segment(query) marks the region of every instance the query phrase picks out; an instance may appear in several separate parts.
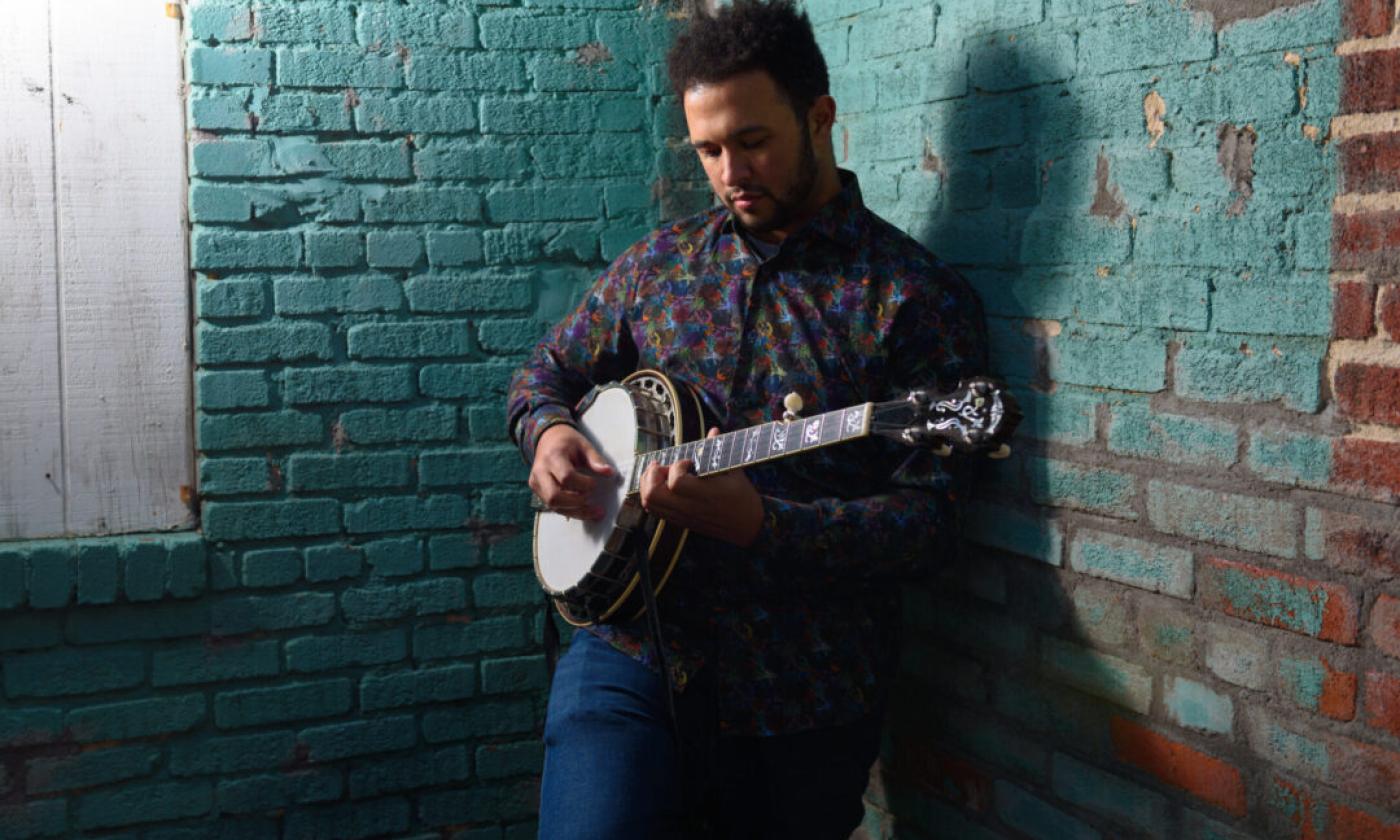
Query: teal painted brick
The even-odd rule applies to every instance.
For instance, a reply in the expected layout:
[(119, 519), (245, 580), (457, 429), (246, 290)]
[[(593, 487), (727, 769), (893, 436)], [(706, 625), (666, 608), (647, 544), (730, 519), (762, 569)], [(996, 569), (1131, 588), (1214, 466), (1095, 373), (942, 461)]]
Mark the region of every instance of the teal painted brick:
[(1292, 48), (1313, 44), (1333, 44), (1339, 39), (1340, 17), (1335, 4), (1316, 3), (1276, 9), (1265, 15), (1239, 20), (1219, 32), (1220, 54), (1244, 54)]
[(476, 18), (466, 10), (451, 5), (434, 3), (421, 5), (370, 5), (359, 10), (357, 25), (360, 42), (367, 44), (400, 45), (414, 47), (422, 45), (466, 48), (476, 46)]
[(323, 436), (323, 424), (319, 415), (290, 411), (263, 413), (213, 416), (201, 414), (198, 418), (198, 444), (201, 451), (211, 452), (236, 449), (287, 446), (319, 443)]
[(411, 174), (409, 147), (405, 142), (355, 141), (320, 143), (301, 137), (289, 137), (273, 140), (273, 155), (276, 168), (287, 175), (311, 175), (332, 174), (344, 180), (366, 180), (407, 179)]
[(1080, 319), (1090, 322), (1131, 327), (1157, 327), (1186, 330), (1206, 330), (1209, 321), (1210, 287), (1208, 277), (1198, 273), (1137, 268), (1103, 277), (1087, 274), (1078, 278), (1074, 286), (1074, 312)]
[(1197, 216), (1175, 217), (1166, 213), (1139, 218), (1133, 248), (1134, 259), (1157, 265), (1172, 265), (1218, 267), (1235, 271), (1243, 269), (1270, 266), (1278, 251), (1286, 246), (1287, 231), (1285, 221), (1281, 216), (1246, 214), (1236, 217), (1213, 216), (1208, 220)]
[[(1322, 710), (1324, 694), (1331, 687), (1328, 683), (1335, 673), (1325, 657), (1311, 657), (1304, 659), (1284, 657), (1277, 661), (1277, 672), (1284, 697), (1300, 707), (1316, 713)], [(1329, 716), (1336, 716), (1336, 710), (1328, 710)], [(1353, 708), (1345, 708), (1348, 713)]]
[(287, 370), (284, 381), (284, 400), (295, 405), (352, 402), (398, 402), (415, 397), (414, 369), (409, 366), (381, 366), (347, 365), (342, 367), (296, 368)]
[[(357, 799), (389, 793), (435, 787), (465, 781), (471, 777), (470, 756), (465, 746), (457, 746), (432, 751), (423, 756), (381, 759), (349, 770), (348, 787), (350, 798)], [(498, 828), (493, 826), (490, 831), (499, 832)]]
[(340, 507), (337, 502), (327, 499), (309, 499), (271, 502), (210, 502), (203, 506), (204, 535), (211, 540), (269, 539), (296, 536), (311, 536), (338, 532), (340, 528)]
[(191, 38), (202, 41), (209, 40), (224, 42), (247, 40), (252, 37), (252, 18), (250, 9), (247, 3), (225, 3), (201, 2), (190, 6), (187, 10)]
[(410, 483), (412, 473), (409, 454), (405, 453), (348, 453), (336, 455), (326, 455), (314, 453), (295, 453), (288, 460), (288, 485), (293, 491), (404, 487)]
[(1166, 340), (1154, 331), (1136, 331), (1105, 327), (1084, 327), (1071, 329), (1056, 339), (1051, 357), (1051, 375), (1054, 379), (1080, 385), (1106, 387), (1130, 391), (1154, 392), (1165, 388)]
[(464, 609), (467, 604), (465, 583), (456, 577), (415, 581), (391, 586), (377, 586), (347, 590), (341, 594), (341, 611), (347, 622), (358, 623), (389, 620), (414, 615), (432, 615)]
[(420, 661), (469, 656), (485, 652), (519, 647), (526, 642), (521, 621), (517, 615), (497, 618), (477, 619), (467, 624), (447, 624), (420, 626), (415, 629), (413, 643), (413, 658)]
[(84, 694), (135, 687), (145, 681), (146, 673), (145, 656), (139, 648), (106, 648), (100, 649), (66, 649), (6, 656), (4, 682), (6, 693), (10, 698), (27, 697), (53, 697)]
[(430, 96), (422, 94), (394, 97), (371, 95), (362, 97), (354, 112), (356, 129), (362, 134), (416, 132), (439, 135), (469, 133), (477, 128), (477, 102), (474, 98), (445, 93)]
[(364, 801), (351, 804), (337, 804), (314, 809), (297, 809), (286, 816), (284, 832), (286, 837), (333, 837), (351, 839), (384, 836), (403, 836), (409, 827), (412, 811), (410, 803), (403, 799), (384, 799), (375, 801)]
[[(365, 260), (365, 244), (361, 234), (352, 231), (322, 230), (307, 232), (305, 236), (306, 261), (309, 266), (320, 268), (341, 268), (360, 266)], [(289, 281), (279, 280), (278, 285)], [(279, 305), (279, 313), (283, 312)]]
[(555, 187), (512, 189), (497, 189), (486, 196), (488, 214), (493, 222), (532, 221), (582, 219), (598, 218), (602, 211), (602, 191), (593, 186), (576, 187)]
[(77, 807), (77, 824), (85, 830), (105, 828), (199, 816), (211, 812), (213, 801), (211, 784), (204, 782), (162, 782), (123, 787), (119, 789), (88, 794), (79, 801)]
[(428, 711), (423, 715), (422, 724), (424, 739), (429, 744), (513, 734), (532, 731), (536, 725), (536, 715), (533, 703), (527, 700), (477, 702), (460, 709)]
[(1158, 659), (1180, 665), (1193, 665), (1196, 660), (1196, 629), (1189, 616), (1177, 613), (1170, 605), (1156, 604), (1143, 604), (1139, 606), (1137, 619), (1142, 648)]
[(253, 363), (332, 358), (330, 329), (324, 324), (284, 321), (251, 326), (223, 327), (201, 324), (196, 327), (197, 361), (201, 364)]
[(210, 625), (209, 606), (201, 600), (182, 604), (124, 604), (97, 610), (73, 610), (67, 616), (67, 635), (69, 641), (78, 644), (96, 644), (135, 640), (174, 639), (208, 634)]
[(532, 655), (483, 660), (481, 666), (482, 686), (483, 692), (489, 694), (542, 689), (547, 686), (548, 680), (544, 657), (540, 655)]
[(203, 282), (198, 285), (197, 310), (200, 318), (246, 318), (259, 316), (264, 312), (266, 299), (265, 284), (260, 280), (241, 281), (236, 279), (216, 282)]
[(543, 743), (530, 741), (513, 743), (484, 745), (477, 747), (475, 754), (476, 764), (480, 777), (484, 779), (496, 779), (540, 773), (543, 765)]
[(26, 791), (32, 795), (97, 786), (152, 775), (160, 756), (160, 750), (147, 746), (132, 746), (84, 752), (71, 756), (32, 759), (26, 762)]
[(415, 574), (423, 569), (423, 545), (417, 537), (409, 537), (373, 541), (363, 546), (365, 556), (375, 576), (394, 577)]
[(71, 600), (75, 584), (75, 560), (72, 549), (72, 544), (65, 541), (49, 541), (40, 543), (28, 551), (28, 600), (31, 607), (42, 609), (65, 607)]
[(1047, 677), (1142, 714), (1147, 714), (1152, 698), (1152, 675), (1142, 666), (1109, 654), (1082, 647), (1058, 639), (1046, 637), (1042, 641), (1041, 671)]
[(527, 84), (524, 63), (519, 56), (432, 48), (421, 48), (413, 51), (407, 66), (407, 80), (409, 88), (417, 90), (448, 90), (452, 91), (477, 90), (485, 91), (524, 90)]
[(486, 523), (500, 523), (504, 524), (520, 522), (528, 519), (534, 514), (531, 506), (532, 494), (526, 487), (494, 487), (481, 492), (479, 518)]
[(303, 562), (301, 552), (294, 548), (274, 548), (245, 552), (241, 558), (241, 579), (244, 585), (253, 588), (277, 587), (292, 583), (301, 578)]
[(489, 351), (499, 353), (522, 352), (533, 348), (544, 331), (544, 325), (532, 318), (509, 319), (500, 318), (484, 322), (479, 326), (479, 339), (482, 347)]
[(352, 128), (352, 113), (348, 98), (343, 92), (321, 94), (307, 93), (282, 93), (266, 97), (257, 106), (258, 119), (255, 129), (264, 133), (305, 132), (349, 132)]
[(322, 802), (340, 798), (345, 788), (339, 772), (319, 772), (313, 771), (248, 777), (240, 779), (220, 781), (216, 788), (216, 799), (220, 813), (233, 814), (275, 810), (296, 803)]
[(268, 50), (231, 47), (215, 47), (199, 45), (190, 48), (188, 54), (190, 81), (195, 84), (220, 85), (255, 84), (269, 84), (272, 80), (272, 52)]
[(328, 593), (314, 592), (300, 592), (292, 594), (271, 596), (243, 596), (219, 601), (213, 607), (211, 617), (212, 631), (217, 635), (237, 635), (262, 630), (276, 630), (324, 625), (334, 617), (334, 596)]
[[(249, 112), (249, 97), (243, 91), (215, 90), (191, 94), (189, 102), (189, 115), (191, 128), (207, 131), (230, 130), (240, 131), (253, 130), (257, 117)], [(197, 211), (193, 217), (199, 221), (218, 221), (203, 212)], [(247, 221), (248, 215), (240, 219), (230, 219), (234, 221)]]
[(1281, 400), (1285, 406), (1296, 411), (1315, 412), (1321, 405), (1320, 383), (1327, 342), (1321, 339), (1270, 339), (1255, 341), (1241, 337), (1193, 336), (1185, 339), (1175, 358), (1175, 389), (1183, 397), (1214, 402), (1237, 402), (1254, 403)]
[(193, 268), (202, 269), (227, 268), (292, 268), (299, 264), (301, 257), (301, 240), (298, 234), (272, 231), (248, 233), (196, 230), (193, 236), (191, 250)]
[(1249, 465), (1255, 473), (1269, 480), (1312, 487), (1326, 487), (1332, 471), (1332, 438), (1284, 428), (1261, 428), (1251, 434), (1248, 455)]
[(596, 147), (583, 147), (572, 137), (547, 137), (531, 143), (529, 152), (537, 172), (545, 179), (612, 178), (627, 177), (644, 180), (648, 175), (653, 161), (653, 151), (640, 136), (622, 135), (607, 143)]
[(125, 544), (123, 551), (123, 588), (128, 600), (135, 602), (159, 600), (165, 592), (166, 577), (168, 572), (167, 556), (163, 546), (142, 540)]
[(1133, 503), (1136, 493), (1136, 483), (1133, 476), (1104, 468), (1063, 461), (1028, 457), (1025, 461), (1032, 499), (1039, 504), (1083, 510), (1128, 519), (1137, 519), (1137, 513)]
[(304, 549), (306, 579), (310, 582), (326, 582), (351, 577), (357, 577), (360, 573), (363, 562), (361, 551), (354, 546), (338, 545), (311, 546)]
[(20, 840), (36, 837), (66, 836), (69, 832), (67, 801), (59, 797), (0, 807), (0, 834)]
[(1239, 436), (1235, 426), (1227, 421), (1154, 412), (1145, 402), (1122, 402), (1112, 406), (1108, 442), (1108, 447), (1111, 452), (1173, 463), (1225, 468), (1232, 466), (1237, 460)]
[(216, 726), (223, 730), (309, 719), (334, 717), (350, 710), (352, 703), (352, 685), (349, 679), (333, 679), (314, 682), (284, 684), (273, 687), (221, 692), (214, 697), (214, 718)]
[(1145, 19), (1144, 13), (1137, 10), (1125, 11), (1080, 32), (1079, 69), (1083, 75), (1095, 75), (1162, 64), (1175, 64), (1212, 58), (1215, 51), (1215, 37), (1211, 28), (1186, 11), (1168, 8)]
[(1058, 797), (1087, 810), (1104, 816), (1115, 822), (1141, 831), (1152, 837), (1167, 837), (1170, 823), (1170, 806), (1167, 798), (1139, 785), (1061, 753), (1055, 753), (1052, 758), (1053, 790)]
[(1153, 480), (1148, 484), (1147, 501), (1149, 519), (1154, 527), (1162, 532), (1201, 540), (1253, 552), (1288, 558), (1296, 557), (1297, 548), (1298, 512), (1291, 503), (1226, 493)]
[(471, 663), (367, 675), (361, 679), (359, 688), (360, 706), (365, 712), (463, 700), (476, 695), (476, 666)]
[(198, 371), (195, 378), (197, 405), (204, 410), (243, 408), (267, 408), (271, 402), (270, 386), (263, 371)]
[(27, 566), (24, 554), (17, 551), (7, 551), (0, 548), (0, 609), (12, 609), (25, 603), (27, 599)]
[(351, 9), (327, 3), (265, 4), (254, 6), (255, 37), (263, 43), (350, 43), (354, 41), (354, 23)]
[(521, 180), (532, 174), (532, 163), (525, 145), (499, 143), (493, 139), (485, 141), (428, 139), (415, 158), (415, 170), (420, 178), (432, 180)]
[(502, 408), (491, 406), (468, 406), (464, 413), (471, 439), (481, 441), (494, 440), (507, 441), (505, 412)]
[(265, 733), (211, 737), (195, 741), (180, 742), (171, 748), (168, 766), (171, 776), (182, 777), (201, 775), (227, 775), (245, 771), (269, 770), (283, 766), (295, 758), (297, 745), (294, 733), (286, 731), (275, 731)]
[(528, 473), (522, 463), (517, 450), (513, 447), (496, 446), (492, 447), (476, 447), (459, 450), (436, 450), (423, 452), (419, 459), (420, 480), (424, 487), (437, 487), (473, 484), (523, 481)]
[(365, 221), (370, 223), (385, 222), (429, 222), (462, 223), (481, 219), (480, 194), (474, 190), (455, 188), (404, 187), (387, 189), (366, 197), (364, 203)]
[[(371, 274), (345, 277), (301, 278), (294, 277), (280, 278), (274, 283), (274, 305), (279, 315), (301, 315), (379, 312), (393, 312), (402, 309), (404, 295), (401, 284), (391, 277)], [(356, 244), (356, 254), (362, 249)], [(358, 234), (354, 238), (358, 243)]]
[[(115, 602), (119, 587), (119, 554), (117, 545), (109, 542), (79, 543), (76, 552), (76, 569), (77, 603), (81, 605), (108, 604)], [(4, 590), (6, 583), (4, 574), (0, 571), (0, 591)], [(0, 567), (4, 559), (0, 558)]]
[(483, 14), (479, 21), (481, 45), (487, 49), (516, 50), (568, 49), (583, 46), (591, 40), (593, 27), (588, 17), (544, 16), (532, 11), (510, 10)]
[(1086, 824), (1005, 780), (996, 780), (993, 784), (996, 813), (1000, 820), (1014, 829), (1039, 840), (1097, 840), (1103, 835)]
[(426, 238), (428, 261), (432, 266), (456, 266), (480, 262), (483, 256), (482, 236), (477, 231), (453, 231), (429, 231)]
[(502, 540), (492, 542), (489, 547), (489, 564), (494, 567), (527, 567), (533, 565), (533, 534), (527, 534), (522, 532), (513, 537)]
[(168, 575), (166, 583), (166, 592), (176, 598), (189, 598), (203, 593), (208, 585), (208, 562), (207, 547), (201, 535), (191, 533), (166, 536), (162, 541), (168, 556)]
[(305, 729), (298, 734), (298, 743), (306, 748), (309, 762), (332, 761), (360, 755), (381, 753), (412, 747), (417, 741), (417, 729), (413, 716), (398, 716), (355, 721)]
[(60, 737), (62, 728), (62, 714), (57, 708), (45, 707), (33, 707), (22, 710), (9, 709), (0, 713), (0, 744), (9, 747), (31, 746), (50, 742)]
[(276, 75), (278, 84), (285, 87), (321, 87), (341, 90), (348, 86), (354, 88), (398, 88), (404, 85), (404, 63), (398, 54), (391, 52), (370, 52), (363, 48), (351, 46), (331, 46), (319, 49), (281, 48), (277, 50)]
[(998, 506), (980, 503), (969, 505), (967, 524), (968, 537), (974, 542), (1036, 559), (1054, 566), (1062, 565), (1063, 535), (1060, 526), (1055, 522), (1026, 515)]
[(611, 217), (634, 211), (645, 211), (653, 205), (652, 191), (644, 184), (612, 184), (604, 186), (604, 196), (607, 213)]
[(532, 283), (527, 275), (494, 272), (486, 273), (426, 275), (411, 278), (406, 285), (410, 308), (413, 312), (440, 314), (460, 312), (485, 312), (522, 309), (530, 305), (533, 295)]
[(361, 324), (351, 327), (347, 334), (348, 351), (351, 358), (374, 359), (411, 359), (425, 357), (460, 356), (470, 353), (470, 323), (466, 321), (432, 321), (430, 322)]
[(273, 148), (270, 141), (247, 139), (217, 139), (203, 141), (193, 145), (191, 153), (191, 174), (204, 177), (248, 178), (270, 177), (282, 174), (282, 170), (273, 157)]
[(242, 188), (215, 184), (199, 183), (191, 186), (190, 197), (190, 212), (193, 220), (202, 223), (233, 222), (247, 222), (252, 218), (253, 206), (251, 198)]
[[(1026, 221), (1022, 234), (1019, 249), (1020, 260), (1027, 264), (1068, 264), (1109, 265), (1120, 263), (1128, 257), (1131, 239), (1127, 225), (1119, 226), (1094, 218), (1083, 218), (1038, 211)], [(998, 251), (989, 256), (1003, 256)]]
[(1326, 276), (1320, 273), (1315, 275), (1304, 274), (1288, 278), (1273, 278), (1228, 276), (1217, 278), (1212, 307), (1215, 325), (1220, 331), (1277, 335), (1328, 336), (1332, 329), (1331, 297)]
[(1247, 716), (1247, 730), (1249, 742), (1254, 751), (1270, 763), (1324, 782), (1330, 782), (1332, 778), (1331, 756), (1325, 741), (1296, 732), (1285, 726), (1272, 715), (1262, 709), (1250, 709)]
[(537, 95), (519, 96), (484, 96), (481, 102), (481, 133), (488, 135), (539, 135), (543, 134), (574, 135), (581, 131), (598, 130), (600, 98), (594, 95), (571, 94), (562, 96), (542, 97)]
[[(420, 812), (425, 823), (436, 826), (460, 823), (475, 813), (498, 813), (503, 820), (518, 820), (533, 817), (537, 812), (535, 785), (527, 781), (522, 781), (513, 785), (485, 786), (428, 794), (420, 797)], [(515, 840), (520, 840), (523, 834), (512, 830)]]
[(362, 444), (404, 442), (421, 442), (451, 440), (457, 436), (456, 411), (450, 406), (435, 405), (403, 410), (385, 409), (358, 409), (342, 413), (338, 422), (339, 427), (352, 443)]
[[(1072, 78), (1076, 71), (1076, 50), (1075, 39), (1071, 33), (1046, 29), (1029, 31), (1012, 42), (1001, 40), (987, 42), (971, 52), (969, 70), (971, 83), (980, 90), (993, 91), (1005, 91)], [(897, 13), (889, 17), (896, 26), (904, 15)], [(859, 30), (852, 28), (852, 39), (859, 37)], [(924, 21), (917, 18), (915, 24), (922, 29)]]
[(474, 567), (481, 563), (480, 550), (475, 540), (464, 535), (441, 535), (432, 537), (428, 542), (429, 556), (429, 568), (435, 571)]
[[(152, 655), (152, 686), (165, 687), (230, 681), (274, 676), (279, 672), (280, 666), (277, 642), (265, 641), (223, 642), (216, 645), (197, 644), (172, 647), (154, 651)], [(202, 713), (203, 701), (200, 697), (200, 708)]]
[(1167, 677), (1164, 689), (1163, 704), (1171, 720), (1183, 727), (1219, 734), (1230, 734), (1233, 729), (1234, 706), (1230, 697), (1216, 692), (1200, 682), (1182, 677)]
[(1072, 275), (1010, 274), (997, 271), (969, 270), (964, 273), (982, 300), (986, 312), (995, 315), (1019, 318), (1064, 319), (1073, 314), (1077, 286)]
[(1291, 221), (1295, 244), (1294, 259), (1298, 268), (1326, 270), (1331, 267), (1331, 238), (1333, 229), (1331, 213), (1321, 212), (1296, 214)]
[(387, 664), (403, 660), (407, 655), (407, 637), (402, 630), (395, 629), (373, 633), (342, 633), (338, 635), (301, 637), (287, 641), (285, 648), (288, 671), (295, 673), (310, 673), (354, 666), (366, 666)]
[(561, 58), (537, 54), (527, 61), (528, 71), (534, 90), (546, 92), (595, 91), (630, 91), (638, 89), (644, 80), (635, 65), (615, 60), (605, 60), (595, 63), (581, 62), (576, 54)]
[(1085, 529), (1078, 531), (1071, 546), (1070, 565), (1075, 571), (1179, 598), (1190, 599), (1194, 587), (1194, 570), (1192, 554), (1188, 551), (1109, 533)]
[(572, 261), (585, 262), (598, 259), (597, 226), (589, 224), (567, 225), (561, 223), (557, 225), (538, 225), (508, 224), (504, 228), (484, 231), (483, 238), (487, 264), (511, 264), (536, 262), (542, 257), (568, 258)]
[(350, 533), (369, 533), (425, 529), (430, 530), (462, 527), (470, 517), (470, 503), (460, 496), (438, 495), (424, 498), (408, 497), (388, 497), (347, 504), (345, 510), (345, 528)]

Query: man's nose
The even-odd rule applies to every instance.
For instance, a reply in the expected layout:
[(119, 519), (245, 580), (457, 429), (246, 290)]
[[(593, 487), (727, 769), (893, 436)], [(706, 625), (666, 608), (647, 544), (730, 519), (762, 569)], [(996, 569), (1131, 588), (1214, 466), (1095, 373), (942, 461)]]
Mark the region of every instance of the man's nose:
[(723, 183), (727, 186), (743, 186), (748, 182), (751, 172), (746, 156), (726, 151), (723, 155), (721, 177)]

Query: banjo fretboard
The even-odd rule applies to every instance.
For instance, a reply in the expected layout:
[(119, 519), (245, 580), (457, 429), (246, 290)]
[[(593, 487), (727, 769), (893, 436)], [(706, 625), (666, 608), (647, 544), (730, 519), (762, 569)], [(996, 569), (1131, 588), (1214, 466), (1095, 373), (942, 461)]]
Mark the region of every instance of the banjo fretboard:
[(790, 422), (776, 421), (683, 444), (639, 454), (629, 479), (628, 493), (639, 492), (641, 476), (651, 464), (670, 465), (682, 460), (692, 460), (698, 476), (712, 475), (863, 437), (869, 435), (873, 404), (865, 403)]

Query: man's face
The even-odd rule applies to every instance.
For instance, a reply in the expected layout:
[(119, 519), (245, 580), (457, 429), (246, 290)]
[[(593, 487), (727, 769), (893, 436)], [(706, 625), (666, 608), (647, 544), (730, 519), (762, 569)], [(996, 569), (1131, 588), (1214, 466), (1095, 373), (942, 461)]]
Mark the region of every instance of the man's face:
[(714, 192), (746, 229), (770, 241), (780, 239), (818, 208), (813, 207), (819, 170), (809, 127), (799, 118), (767, 72), (753, 71), (718, 82), (693, 86), (684, 94), (683, 103), (690, 136)]

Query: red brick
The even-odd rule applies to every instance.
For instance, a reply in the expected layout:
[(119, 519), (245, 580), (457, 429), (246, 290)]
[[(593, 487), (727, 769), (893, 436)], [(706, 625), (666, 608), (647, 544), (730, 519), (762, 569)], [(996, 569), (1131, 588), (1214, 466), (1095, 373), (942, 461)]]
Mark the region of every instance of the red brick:
[(1329, 565), (1341, 571), (1356, 574), (1364, 574), (1388, 580), (1400, 574), (1400, 533), (1368, 527), (1361, 517), (1335, 514), (1329, 511), (1325, 516), (1327, 531), (1324, 546), (1324, 555)]
[(1392, 810), (1400, 806), (1400, 753), (1371, 744), (1336, 736), (1331, 741), (1328, 751), (1333, 779), (1337, 788), (1368, 803)]
[(1114, 717), (1110, 723), (1111, 736), (1118, 759), (1155, 776), (1166, 783), (1186, 791), (1236, 816), (1243, 816), (1246, 812), (1245, 786), (1240, 771), (1232, 765), (1168, 738), (1141, 725), (1121, 717)]
[(1201, 567), (1201, 590), (1204, 603), (1229, 615), (1270, 626), (1278, 627), (1320, 639), (1350, 645), (1356, 642), (1358, 630), (1358, 604), (1351, 592), (1343, 586), (1250, 564), (1210, 557)]
[(1400, 822), (1384, 820), (1333, 801), (1329, 808), (1329, 822), (1326, 836), (1327, 840), (1400, 840)]
[(1400, 342), (1400, 285), (1388, 285), (1381, 296), (1379, 316), (1380, 323), (1392, 341)]
[(1333, 269), (1344, 270), (1378, 269), (1385, 273), (1400, 266), (1400, 211), (1349, 214), (1334, 214), (1332, 247), (1333, 255)]
[(1400, 190), (1400, 133), (1385, 133), (1358, 136), (1344, 141), (1341, 145), (1342, 193), (1354, 193), (1388, 192)]
[(1349, 339), (1363, 339), (1375, 334), (1375, 311), (1376, 287), (1368, 283), (1352, 282), (1338, 283), (1334, 288), (1333, 305), (1334, 318), (1333, 333), (1335, 337)]
[(991, 801), (992, 779), (969, 762), (943, 752), (916, 738), (904, 738), (896, 740), (893, 767), (893, 776), (907, 785), (913, 786), (932, 796), (951, 801), (973, 811), (987, 812)]
[(1282, 818), (1292, 829), (1286, 836), (1294, 840), (1321, 840), (1326, 829), (1328, 810), (1325, 803), (1319, 808), (1312, 793), (1278, 775), (1272, 778), (1273, 788), (1265, 799), (1265, 805), (1280, 814)]
[(1339, 366), (1334, 378), (1334, 392), (1340, 412), (1344, 416), (1365, 422), (1400, 425), (1400, 368), (1368, 364), (1348, 363)]
[(1367, 671), (1366, 676), (1364, 705), (1366, 725), (1400, 736), (1400, 678), (1379, 671)]
[(1358, 485), (1382, 497), (1400, 496), (1400, 443), (1351, 437), (1335, 440), (1333, 447), (1333, 472), (1332, 479), (1334, 483)]
[(1400, 107), (1400, 49), (1348, 54), (1342, 57), (1342, 80), (1341, 113), (1368, 113), (1390, 111)]
[(1325, 671), (1321, 695), (1318, 702), (1318, 711), (1325, 716), (1342, 721), (1349, 721), (1354, 719), (1358, 681), (1356, 674), (1334, 669), (1326, 657), (1318, 657)]
[(1400, 659), (1400, 598), (1381, 593), (1372, 607), (1368, 631), (1372, 644), (1386, 655)]
[(1367, 38), (1378, 37), (1386, 34), (1393, 28), (1394, 0), (1345, 0), (1342, 15), (1345, 38)]

